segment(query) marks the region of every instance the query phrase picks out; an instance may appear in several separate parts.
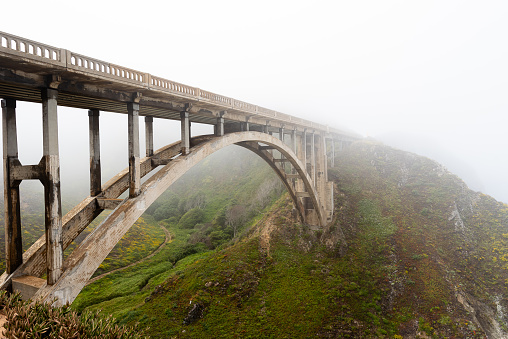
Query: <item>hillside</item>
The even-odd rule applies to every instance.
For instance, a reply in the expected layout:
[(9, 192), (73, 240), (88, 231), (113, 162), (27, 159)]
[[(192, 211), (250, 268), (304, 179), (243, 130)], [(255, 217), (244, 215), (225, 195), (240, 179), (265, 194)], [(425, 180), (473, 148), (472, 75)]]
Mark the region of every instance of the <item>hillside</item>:
[(372, 142), (357, 142), (341, 154), (329, 174), (336, 184), (336, 220), (325, 229), (316, 231), (298, 223), (291, 216), (291, 202), (284, 196), (253, 226), (246, 227), (237, 241), (210, 251), (193, 251), (188, 239), (203, 227), (198, 224), (197, 229), (183, 227), (170, 218), (163, 220), (175, 236), (166, 253), (172, 252), (171, 265), (146, 262), (141, 268), (133, 268), (91, 284), (76, 301), (74, 308), (101, 309), (116, 316), (122, 324), (141, 323), (154, 338), (180, 337), (184, 338), (225, 337), (252, 338), (267, 337), (288, 338), (313, 336), (335, 338), (485, 338), (501, 338), (506, 336), (506, 299), (508, 283), (508, 207), (483, 194), (470, 191), (461, 180), (433, 161)]

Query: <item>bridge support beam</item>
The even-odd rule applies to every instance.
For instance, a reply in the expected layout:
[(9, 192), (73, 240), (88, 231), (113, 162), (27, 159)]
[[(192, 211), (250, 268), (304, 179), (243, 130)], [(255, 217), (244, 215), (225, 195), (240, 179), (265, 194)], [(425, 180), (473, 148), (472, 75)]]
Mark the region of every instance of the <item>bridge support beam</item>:
[(153, 117), (146, 116), (145, 119), (145, 133), (146, 153), (146, 157), (150, 157), (153, 156), (154, 152), (153, 135)]
[(139, 103), (128, 103), (128, 140), (129, 162), (129, 196), (132, 197), (139, 195), (141, 186), (140, 165), (139, 135)]
[(45, 214), (47, 255), (47, 281), (48, 285), (52, 285), (57, 282), (62, 273), (63, 257), (62, 231), (62, 220), (61, 201), (59, 151), (58, 140), (57, 103), (58, 91), (54, 89), (46, 89), (42, 91), (43, 111), (43, 161), (45, 172), (43, 180), (45, 195)]
[(100, 145), (99, 122), (99, 110), (93, 109), (95, 110), (89, 110), (88, 114), (89, 116), (89, 131), (90, 153), (90, 196), (94, 196), (98, 195), (101, 191), (101, 173), (100, 150)]
[(22, 247), (22, 242), (20, 214), (20, 204), (19, 181), (15, 182), (11, 181), (11, 163), (18, 160), (17, 134), (16, 119), (16, 101), (12, 99), (1, 100), (2, 115), (3, 137), (4, 178), (4, 186), (5, 236), (6, 270), (7, 274), (11, 274), (15, 269), (21, 265), (23, 261), (22, 256), (23, 252)]

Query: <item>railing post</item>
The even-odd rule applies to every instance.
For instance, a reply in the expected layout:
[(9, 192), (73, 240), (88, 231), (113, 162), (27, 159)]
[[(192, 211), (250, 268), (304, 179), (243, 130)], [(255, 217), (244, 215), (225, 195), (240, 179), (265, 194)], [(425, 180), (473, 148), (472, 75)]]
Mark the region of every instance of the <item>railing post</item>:
[(50, 88), (42, 90), (43, 112), (43, 161), (45, 170), (45, 174), (43, 179), (45, 195), (45, 215), (46, 235), (47, 257), (47, 282), (49, 286), (55, 284), (62, 274), (63, 257), (62, 230), (61, 193), (60, 188), (60, 171), (59, 156), (58, 133), (57, 104), (58, 91)]
[(90, 196), (94, 196), (98, 195), (101, 191), (101, 173), (100, 150), (99, 118), (100, 114), (98, 109), (88, 110), (89, 120), (89, 126), (90, 160)]
[(127, 103), (128, 111), (128, 140), (129, 162), (129, 196), (132, 197), (139, 195), (140, 191), (141, 182), (140, 175), (140, 161), (139, 138), (139, 103)]
[(145, 119), (145, 137), (146, 143), (146, 157), (149, 157), (153, 156), (154, 152), (153, 137), (153, 117), (146, 116)]
[(4, 212), (5, 240), (6, 268), (7, 274), (11, 274), (15, 269), (21, 265), (23, 261), (22, 256), (23, 252), (20, 213), (20, 205), (19, 182), (11, 182), (10, 164), (14, 160), (18, 159), (17, 135), (16, 118), (16, 101), (12, 99), (1, 100), (2, 115), (3, 137), (4, 178)]

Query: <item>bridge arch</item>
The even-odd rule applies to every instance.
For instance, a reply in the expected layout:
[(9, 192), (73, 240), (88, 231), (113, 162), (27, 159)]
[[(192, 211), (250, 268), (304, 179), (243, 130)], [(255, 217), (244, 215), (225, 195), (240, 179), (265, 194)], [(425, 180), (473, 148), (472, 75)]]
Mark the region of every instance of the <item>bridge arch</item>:
[(274, 158), (267, 148), (274, 149), (280, 152), (293, 167), (301, 180), (315, 209), (321, 224), (325, 223), (324, 211), (315, 188), (312, 184), (312, 180), (307, 173), (304, 166), (291, 149), (280, 140), (266, 133), (248, 131), (227, 134), (220, 137), (212, 137), (194, 146), (189, 154), (176, 157), (150, 178), (141, 186), (141, 193), (137, 196), (124, 199), (120, 205), (74, 250), (64, 263), (65, 270), (59, 280), (53, 285), (46, 285), (36, 292), (34, 298), (48, 301), (56, 299), (54, 305), (62, 305), (73, 301), (101, 263), (117, 243), (133, 224), (156, 199), (179, 178), (192, 167), (211, 154), (223, 148), (234, 144), (247, 148), (260, 156), (273, 168), (288, 190), (301, 219), (305, 219), (305, 209), (285, 172), (278, 167)]

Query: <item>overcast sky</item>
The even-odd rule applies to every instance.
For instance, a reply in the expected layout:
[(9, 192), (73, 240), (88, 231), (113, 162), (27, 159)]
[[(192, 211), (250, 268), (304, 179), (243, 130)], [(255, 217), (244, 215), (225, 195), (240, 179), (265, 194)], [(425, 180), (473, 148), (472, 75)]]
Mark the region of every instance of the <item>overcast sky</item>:
[[(142, 71), (293, 115), (338, 127), (344, 127), (411, 151), (433, 157), (464, 178), (471, 187), (508, 203), (508, 181), (505, 176), (508, 171), (507, 97), (508, 83), (508, 1), (357, 1), (200, 1), (91, 1), (83, 2), (55, 1), (9, 1), (1, 4), (0, 30), (106, 61)], [(75, 130), (60, 139), (72, 141), (75, 134), (83, 138), (84, 165), (88, 163), (86, 112), (64, 113), (60, 123), (71, 124)], [(126, 119), (115, 117), (109, 130), (122, 126), (117, 138), (126, 138)]]

